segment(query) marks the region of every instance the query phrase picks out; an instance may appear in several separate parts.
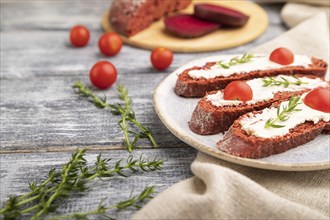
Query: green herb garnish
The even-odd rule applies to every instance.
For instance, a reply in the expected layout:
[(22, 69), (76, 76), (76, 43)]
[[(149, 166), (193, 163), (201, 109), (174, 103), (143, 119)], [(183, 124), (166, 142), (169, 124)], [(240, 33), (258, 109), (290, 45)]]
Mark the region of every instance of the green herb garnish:
[[(120, 159), (112, 167), (109, 163), (112, 158), (102, 158), (100, 153), (93, 166), (88, 166), (85, 157), (86, 148), (73, 153), (70, 160), (62, 166), (61, 170), (52, 169), (49, 171), (47, 179), (39, 183), (33, 182), (29, 184), (30, 191), (24, 195), (20, 196), (13, 196), (9, 198), (2, 209), (0, 209), (0, 213), (6, 219), (24, 218), (30, 215), (30, 219), (43, 219), (48, 215), (57, 211), (57, 205), (67, 197), (71, 195), (75, 192), (87, 192), (89, 189), (87, 183), (97, 178), (110, 178), (116, 175), (127, 177), (132, 173), (139, 171), (147, 172), (162, 169), (163, 161), (156, 158), (152, 160), (143, 158), (142, 156), (138, 159), (134, 159), (133, 156), (129, 156), (124, 165)], [(131, 206), (138, 207), (137, 203), (145, 199), (150, 198), (150, 194), (154, 193), (154, 187), (148, 187), (138, 196), (132, 197), (128, 200), (120, 202), (113, 206), (106, 208), (99, 206), (96, 210), (88, 212), (66, 216), (54, 217), (56, 219), (78, 217), (85, 217), (94, 214), (101, 214), (110, 209), (122, 209)]]
[(139, 195), (131, 197), (127, 200), (122, 201), (117, 203), (118, 204), (112, 205), (107, 207), (103, 205), (103, 201), (101, 201), (98, 207), (94, 210), (78, 213), (60, 216), (56, 216), (52, 218), (48, 219), (50, 220), (71, 219), (88, 219), (87, 217), (91, 215), (95, 215), (102, 216), (108, 219), (114, 219), (105, 212), (112, 210), (113, 209), (117, 209), (119, 210), (130, 207), (141, 208), (139, 204), (145, 200), (153, 198), (152, 194), (154, 193), (154, 186), (150, 186), (152, 187), (146, 187)]
[(263, 84), (264, 82), (263, 87), (272, 86), (278, 86), (282, 85), (286, 88), (290, 85), (297, 85), (308, 84), (308, 82), (304, 82), (299, 79), (300, 78), (294, 77), (297, 80), (294, 82), (290, 81), (283, 77), (279, 77), (283, 80), (277, 80), (272, 77), (268, 77), (263, 79), (262, 78)]
[(237, 56), (233, 58), (227, 63), (226, 63), (223, 61), (219, 61), (218, 60), (217, 65), (219, 65), (223, 68), (225, 69), (229, 69), (232, 66), (239, 64), (245, 63), (251, 61), (252, 58), (254, 57), (253, 54), (247, 53), (245, 54), (241, 57), (240, 58)]
[[(119, 99), (123, 101), (123, 103), (113, 104), (108, 104), (106, 101), (106, 97), (100, 98), (94, 94), (91, 90), (87, 88), (79, 81), (72, 86), (77, 89), (77, 93), (83, 96), (83, 97), (90, 98), (90, 100), (96, 107), (101, 108), (109, 108), (114, 115), (120, 115), (121, 119), (118, 122), (118, 124), (122, 130), (124, 134), (125, 139), (123, 140), (123, 144), (130, 153), (134, 149), (137, 142), (140, 138), (148, 138), (151, 142), (154, 147), (157, 147), (157, 144), (154, 139), (152, 135), (151, 130), (140, 123), (136, 119), (135, 114), (132, 108), (132, 101), (128, 94), (128, 90), (123, 87), (123, 85), (119, 85), (117, 88), (118, 94)], [(130, 129), (128, 122), (134, 125), (141, 131), (137, 132)], [(130, 141), (130, 135), (135, 135)]]
[(267, 128), (280, 128), (285, 127), (284, 125), (280, 125), (276, 124), (276, 122), (281, 121), (287, 121), (292, 113), (294, 112), (301, 111), (301, 109), (296, 109), (299, 104), (301, 104), (300, 99), (301, 96), (292, 96), (289, 101), (288, 105), (282, 107), (281, 103), (277, 108), (277, 117), (273, 119), (273, 118), (268, 119), (266, 122), (264, 127)]

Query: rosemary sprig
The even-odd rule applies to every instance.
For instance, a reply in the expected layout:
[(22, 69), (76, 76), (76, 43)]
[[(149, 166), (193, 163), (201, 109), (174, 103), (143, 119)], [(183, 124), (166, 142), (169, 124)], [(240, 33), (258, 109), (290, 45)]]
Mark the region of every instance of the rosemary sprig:
[(157, 157), (152, 160), (148, 158), (146, 159), (141, 155), (139, 159), (134, 159), (132, 155), (128, 157), (125, 164), (122, 163), (122, 160), (118, 160), (112, 168), (109, 164), (112, 158), (102, 158), (100, 153), (98, 156), (94, 165), (95, 166), (89, 167), (84, 157), (86, 150), (78, 150), (72, 154), (71, 160), (64, 165), (60, 171), (53, 169), (49, 171), (47, 179), (38, 184), (34, 182), (30, 184), (30, 192), (22, 196), (10, 197), (0, 212), (4, 217), (4, 219), (13, 219), (28, 215), (32, 215), (31, 219), (39, 219), (43, 218), (48, 214), (55, 211), (57, 208), (56, 204), (74, 192), (84, 192), (89, 189), (86, 184), (90, 181), (96, 178), (108, 178), (113, 176), (116, 174), (128, 178), (129, 172), (134, 173), (140, 170), (144, 172), (148, 172), (162, 169), (163, 161), (157, 158)]
[(290, 81), (283, 77), (279, 77), (283, 80), (277, 80), (272, 77), (268, 77), (263, 79), (262, 78), (263, 84), (264, 82), (263, 87), (272, 86), (278, 86), (283, 85), (285, 89), (286, 88), (290, 85), (297, 85), (308, 84), (308, 82), (304, 82), (299, 79), (300, 78), (294, 77), (297, 80), (294, 82)]
[(68, 215), (58, 216), (56, 216), (49, 219), (50, 220), (71, 219), (73, 218), (76, 219), (88, 219), (88, 216), (93, 215), (104, 216), (111, 219), (111, 217), (107, 215), (106, 216), (106, 212), (114, 209), (120, 210), (128, 207), (141, 208), (142, 207), (138, 204), (148, 199), (153, 199), (152, 195), (154, 192), (154, 186), (150, 186), (152, 187), (145, 187), (144, 189), (139, 195), (131, 197), (127, 200), (121, 201), (114, 205), (107, 207), (103, 206), (103, 201), (101, 201), (96, 209), (90, 211), (72, 214)]
[(219, 65), (223, 68), (225, 69), (229, 69), (232, 66), (239, 64), (245, 63), (251, 61), (252, 58), (254, 57), (253, 54), (247, 53), (243, 55), (241, 55), (243, 56), (239, 58), (238, 56), (234, 57), (227, 63), (226, 63), (223, 61), (219, 61), (218, 60), (217, 65)]
[[(302, 96), (292, 96), (289, 101), (288, 105), (286, 106), (279, 105), (277, 108), (277, 117), (275, 118), (269, 118), (266, 122), (264, 128), (280, 128), (285, 127), (284, 125), (280, 125), (276, 124), (276, 122), (281, 121), (287, 121), (290, 117), (290, 115), (294, 112), (301, 111), (301, 109), (297, 109), (297, 107), (300, 103), (301, 105), (300, 98)], [(282, 110), (281, 108), (282, 106)]]
[[(132, 100), (128, 95), (128, 91), (123, 85), (119, 85), (117, 89), (119, 99), (123, 101), (123, 104), (117, 103), (119, 104), (108, 104), (106, 101), (106, 97), (100, 98), (94, 94), (91, 90), (87, 88), (79, 81), (73, 85), (73, 88), (77, 89), (77, 93), (84, 97), (89, 98), (94, 105), (99, 108), (109, 108), (114, 115), (120, 115), (121, 119), (118, 122), (119, 127), (123, 130), (124, 136), (123, 144), (130, 153), (137, 146), (135, 146), (139, 138), (148, 138), (154, 147), (157, 147), (157, 144), (154, 139), (152, 135), (151, 130), (140, 123), (136, 119), (135, 113), (132, 108)], [(137, 132), (133, 131), (135, 130), (130, 130), (129, 123), (134, 125), (141, 131)], [(134, 135), (131, 141), (130, 139), (130, 135)]]

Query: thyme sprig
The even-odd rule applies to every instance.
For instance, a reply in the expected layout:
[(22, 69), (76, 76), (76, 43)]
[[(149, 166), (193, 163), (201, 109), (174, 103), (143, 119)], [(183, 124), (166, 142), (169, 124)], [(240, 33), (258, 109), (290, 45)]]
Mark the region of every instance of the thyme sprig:
[(114, 209), (120, 210), (128, 207), (141, 208), (140, 203), (143, 202), (148, 199), (152, 199), (153, 198), (152, 194), (155, 192), (154, 188), (156, 187), (152, 186), (150, 187), (145, 187), (144, 189), (139, 195), (131, 197), (129, 199), (122, 201), (118, 202), (117, 204), (113, 205), (107, 207), (103, 205), (103, 201), (101, 201), (96, 209), (90, 211), (60, 216), (56, 216), (49, 219), (50, 220), (71, 219), (88, 219), (88, 216), (93, 215), (103, 216), (112, 219), (108, 214), (107, 216), (107, 211)]
[(139, 159), (134, 159), (132, 155), (129, 156), (126, 161), (126, 165), (122, 166), (122, 160), (118, 160), (115, 164), (114, 168), (112, 169), (109, 168), (109, 161), (112, 159), (103, 159), (101, 158), (101, 154), (99, 154), (96, 161), (95, 166), (95, 168), (91, 170), (85, 168), (80, 171), (84, 174), (82, 175), (89, 180), (96, 179), (94, 178), (111, 177), (115, 175), (113, 174), (117, 174), (124, 177), (128, 177), (128, 174), (123, 172), (126, 171), (130, 171), (134, 173), (140, 170), (147, 172), (158, 170), (162, 169), (163, 161), (164, 160), (159, 159), (156, 157), (152, 160), (143, 158), (142, 154)]
[(29, 186), (30, 190), (27, 194), (20, 196), (11, 196), (0, 211), (0, 212), (4, 217), (4, 219), (13, 219), (25, 216), (27, 215), (32, 216), (31, 219), (41, 219), (50, 213), (54, 212), (57, 208), (57, 204), (65, 198), (75, 192), (84, 192), (89, 190), (87, 183), (97, 178), (110, 178), (116, 174), (124, 177), (128, 177), (130, 173), (134, 173), (138, 171), (148, 172), (162, 169), (163, 161), (156, 157), (152, 160), (145, 158), (141, 155), (139, 159), (134, 159), (132, 155), (129, 156), (124, 165), (122, 160), (118, 160), (113, 167), (109, 165), (111, 158), (102, 158), (101, 154), (98, 155), (94, 166), (89, 167), (84, 157), (85, 156), (86, 148), (73, 153), (70, 160), (58, 171), (54, 169), (50, 170), (46, 179), (39, 184), (32, 182)]
[[(148, 138), (154, 147), (157, 147), (157, 143), (155, 141), (153, 137), (150, 129), (138, 122), (136, 118), (135, 113), (132, 108), (132, 100), (128, 95), (128, 91), (123, 85), (119, 85), (117, 89), (119, 99), (123, 101), (123, 103), (111, 104), (106, 103), (106, 97), (101, 98), (95, 95), (91, 90), (87, 88), (79, 81), (73, 85), (73, 88), (77, 89), (77, 93), (84, 97), (89, 98), (94, 105), (99, 108), (109, 108), (114, 115), (120, 115), (121, 119), (118, 122), (119, 127), (120, 127), (124, 134), (123, 144), (130, 153), (136, 148), (136, 144), (139, 138)], [(130, 129), (129, 124), (135, 125), (139, 130), (139, 132), (133, 131), (135, 130)], [(132, 139), (130, 139), (130, 135), (133, 135)]]
[(232, 66), (239, 64), (245, 63), (251, 61), (254, 56), (253, 54), (247, 53), (243, 55), (241, 56), (243, 57), (237, 57), (239, 56), (234, 57), (227, 63), (224, 62), (226, 61), (221, 61), (223, 60), (217, 62), (217, 65), (219, 65), (223, 68), (225, 69), (229, 69)]
[(275, 78), (271, 77), (267, 77), (263, 79), (262, 78), (263, 84), (264, 82), (263, 87), (272, 86), (278, 86), (283, 85), (285, 89), (286, 88), (290, 85), (297, 85), (308, 84), (308, 82), (304, 82), (300, 79), (296, 77), (293, 77), (297, 80), (295, 81), (290, 81), (287, 79), (283, 77), (279, 77), (283, 80), (276, 80)]
[(290, 115), (294, 112), (301, 111), (301, 109), (297, 109), (297, 106), (302, 103), (300, 101), (299, 103), (301, 96), (292, 96), (289, 101), (288, 105), (284, 106), (283, 106), (280, 104), (277, 108), (277, 117), (275, 118), (269, 118), (266, 122), (264, 127), (267, 128), (281, 128), (286, 126), (284, 125), (275, 124), (279, 121), (287, 121), (290, 117)]
[[(39, 184), (33, 182), (29, 184), (30, 192), (22, 196), (16, 197), (12, 197), (5, 203), (4, 207), (0, 210), (0, 214), (4, 215), (5, 219), (14, 219), (20, 217), (25, 214), (29, 213), (33, 213), (32, 219), (40, 218), (46, 213), (53, 212), (57, 207), (53, 204), (54, 200), (57, 200), (66, 197), (70, 191), (82, 191), (86, 190), (85, 186), (85, 182), (77, 177), (80, 166), (86, 166), (86, 161), (83, 157), (86, 151), (83, 149), (72, 154), (71, 159), (64, 165), (62, 167), (61, 171), (57, 171), (54, 169), (50, 170), (48, 174), (48, 178)], [(22, 209), (19, 207), (23, 207)]]

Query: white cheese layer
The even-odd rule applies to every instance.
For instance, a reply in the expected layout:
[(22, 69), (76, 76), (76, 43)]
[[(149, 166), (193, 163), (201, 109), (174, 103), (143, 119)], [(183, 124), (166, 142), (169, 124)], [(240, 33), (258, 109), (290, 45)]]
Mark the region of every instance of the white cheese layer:
[[(214, 94), (209, 95), (206, 97), (208, 101), (210, 101), (212, 105), (219, 107), (224, 106), (233, 106), (243, 104), (243, 103), (248, 105), (251, 104), (255, 104), (255, 103), (269, 100), (273, 98), (275, 93), (280, 92), (292, 92), (304, 90), (309, 89), (313, 89), (317, 87), (327, 87), (328, 83), (318, 78), (313, 79), (305, 77), (299, 77), (300, 81), (308, 84), (304, 84), (298, 85), (290, 84), (286, 89), (284, 85), (276, 86), (270, 86), (264, 87), (263, 78), (259, 78), (251, 80), (245, 82), (251, 87), (253, 94), (253, 99), (249, 101), (245, 102), (234, 100), (224, 100), (221, 90)], [(272, 78), (276, 80), (283, 81), (282, 77), (286, 79), (290, 82), (297, 82), (297, 79), (291, 76), (280, 75)]]
[[(273, 138), (279, 136), (283, 136), (289, 133), (289, 130), (307, 121), (311, 121), (315, 124), (322, 120), (326, 122), (330, 121), (330, 113), (327, 113), (312, 109), (303, 103), (303, 99), (306, 94), (304, 94), (300, 100), (301, 104), (298, 105), (296, 109), (301, 109), (301, 111), (297, 111), (292, 113), (287, 121), (278, 121), (274, 124), (286, 126), (279, 128), (266, 128), (264, 127), (267, 120), (271, 118), (276, 118), (277, 114), (277, 108), (267, 108), (262, 111), (262, 113), (254, 115), (250, 113), (239, 122), (243, 129), (247, 134), (263, 138)], [(281, 103), (281, 106), (287, 106), (289, 101)]]
[[(196, 79), (201, 78), (209, 79), (221, 76), (223, 77), (227, 77), (231, 75), (236, 74), (247, 73), (252, 71), (263, 70), (280, 69), (289, 66), (300, 66), (307, 67), (312, 63), (310, 57), (306, 56), (298, 55), (294, 55), (294, 62), (288, 65), (283, 65), (273, 62), (269, 60), (269, 55), (254, 55), (256, 56), (249, 61), (250, 62), (234, 65), (229, 68), (230, 69), (225, 69), (220, 66), (216, 64), (210, 67), (210, 69), (200, 70), (192, 70), (187, 73), (192, 78)], [(224, 63), (227, 63), (231, 60), (224, 60)]]

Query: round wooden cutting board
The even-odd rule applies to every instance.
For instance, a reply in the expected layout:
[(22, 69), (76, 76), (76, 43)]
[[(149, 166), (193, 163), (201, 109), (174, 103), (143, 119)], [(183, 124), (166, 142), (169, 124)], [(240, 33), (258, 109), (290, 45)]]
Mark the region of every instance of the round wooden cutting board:
[[(128, 44), (147, 49), (152, 49), (158, 47), (165, 47), (177, 52), (200, 52), (215, 51), (239, 46), (254, 40), (262, 34), (266, 29), (268, 25), (268, 17), (265, 11), (255, 3), (247, 1), (223, 1), (201, 0), (195, 0), (194, 3), (198, 3), (205, 2), (219, 5), (231, 8), (236, 9), (250, 16), (249, 20), (245, 26), (240, 28), (220, 29), (203, 37), (189, 39), (185, 38), (181, 38), (173, 36), (165, 31), (164, 23), (162, 19), (153, 23), (150, 27), (131, 37), (122, 36), (123, 40)], [(102, 25), (105, 31), (114, 31), (109, 23), (108, 12), (103, 16)], [(193, 13), (193, 3), (186, 9), (179, 12), (181, 13)]]

